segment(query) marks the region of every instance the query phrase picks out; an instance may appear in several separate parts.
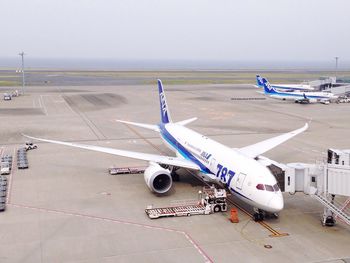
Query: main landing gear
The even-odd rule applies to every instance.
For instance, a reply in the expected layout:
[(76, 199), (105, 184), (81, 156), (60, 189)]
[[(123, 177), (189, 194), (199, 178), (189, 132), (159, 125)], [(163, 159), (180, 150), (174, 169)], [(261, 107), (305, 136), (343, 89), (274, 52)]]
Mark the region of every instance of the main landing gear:
[(177, 170), (180, 168), (176, 167), (172, 167), (171, 172), (171, 176), (173, 181), (180, 181), (180, 177), (178, 173), (177, 174)]

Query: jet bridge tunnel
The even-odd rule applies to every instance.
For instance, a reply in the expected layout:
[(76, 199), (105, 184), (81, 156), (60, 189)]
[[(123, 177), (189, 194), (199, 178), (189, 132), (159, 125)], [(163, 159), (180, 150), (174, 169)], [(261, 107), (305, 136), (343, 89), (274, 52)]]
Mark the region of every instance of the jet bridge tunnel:
[[(275, 177), (282, 192), (288, 192), (292, 194), (296, 192), (302, 192), (318, 200), (324, 207), (324, 211), (322, 221), (324, 225), (334, 225), (335, 219), (339, 218), (344, 222), (350, 225), (350, 150), (328, 149), (327, 156), (324, 160), (313, 164), (301, 163), (293, 163), (283, 164), (272, 161), (267, 166)], [(268, 160), (265, 157), (264, 161)]]

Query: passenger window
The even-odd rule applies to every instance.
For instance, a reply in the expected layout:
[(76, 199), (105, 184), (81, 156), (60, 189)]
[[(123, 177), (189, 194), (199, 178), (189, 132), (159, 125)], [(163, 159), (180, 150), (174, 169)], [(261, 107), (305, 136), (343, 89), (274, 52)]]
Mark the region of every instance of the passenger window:
[(259, 190), (265, 190), (264, 185), (263, 184), (259, 184), (255, 187)]
[(265, 189), (268, 191), (269, 191), (273, 192), (274, 190), (272, 186), (270, 185), (265, 185)]
[(279, 186), (277, 185), (279, 184), (275, 184), (273, 187), (276, 192), (280, 190)]

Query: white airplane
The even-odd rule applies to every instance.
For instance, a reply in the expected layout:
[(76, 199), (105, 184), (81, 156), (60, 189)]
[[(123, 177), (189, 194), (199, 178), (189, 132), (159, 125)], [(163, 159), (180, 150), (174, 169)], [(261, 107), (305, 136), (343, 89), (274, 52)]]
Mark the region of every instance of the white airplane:
[(158, 81), (161, 121), (158, 125), (139, 123), (117, 120), (119, 122), (137, 126), (158, 132), (168, 147), (176, 153), (176, 157), (136, 152), (89, 145), (37, 138), (25, 135), (28, 138), (45, 142), (53, 143), (121, 156), (149, 161), (149, 165), (144, 174), (144, 178), (148, 187), (154, 192), (159, 194), (163, 194), (169, 191), (172, 186), (172, 173), (178, 168), (186, 168), (197, 172), (202, 178), (220, 183), (227, 187), (231, 192), (243, 201), (254, 207), (255, 212), (254, 217), (255, 220), (262, 220), (264, 216), (265, 212), (276, 213), (282, 210), (284, 205), (282, 193), (275, 178), (268, 168), (258, 161), (261, 154), (266, 152), (280, 144), (305, 131), (308, 127), (307, 123), (301, 128), (285, 134), (251, 145), (238, 149), (230, 148), (192, 130), (185, 127), (185, 125), (190, 123), (198, 118), (193, 118), (178, 122), (172, 122), (170, 116), (169, 110), (161, 80)]
[(265, 78), (262, 78), (263, 85), (264, 89), (264, 94), (276, 99), (287, 100), (292, 100), (296, 103), (305, 104), (314, 103), (318, 103), (329, 104), (331, 100), (332, 101), (336, 100), (339, 97), (329, 92), (308, 92), (294, 91), (284, 92), (276, 90)]
[[(301, 91), (311, 91), (315, 89), (310, 85), (306, 84), (271, 84), (272, 87), (278, 90), (287, 91), (296, 91), (294, 90)], [(263, 88), (263, 79), (260, 75), (256, 75), (256, 80), (257, 86), (255, 87), (262, 88)], [(266, 77), (265, 79), (267, 80)]]

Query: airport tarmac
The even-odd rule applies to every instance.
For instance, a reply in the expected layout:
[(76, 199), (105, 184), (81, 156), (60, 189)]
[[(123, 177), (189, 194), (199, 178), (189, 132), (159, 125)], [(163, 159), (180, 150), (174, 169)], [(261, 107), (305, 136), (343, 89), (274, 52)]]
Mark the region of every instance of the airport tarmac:
[[(285, 208), (278, 219), (267, 219), (267, 224), (280, 233), (289, 233), (285, 236), (271, 237), (271, 232), (239, 210), (239, 224), (230, 224), (228, 212), (210, 215), (150, 220), (143, 211), (147, 205), (166, 206), (175, 200), (195, 199), (203, 183), (183, 172), (180, 182), (175, 182), (172, 190), (166, 196), (154, 196), (147, 187), (142, 174), (110, 176), (107, 171), (109, 166), (145, 166), (145, 162), (121, 157), (45, 143), (38, 143), (38, 149), (28, 152), (29, 170), (18, 170), (15, 166), (9, 178), (8, 203), (6, 211), (0, 214), (0, 262), (233, 262), (350, 262), (350, 228), (340, 223), (331, 228), (323, 227), (319, 217), (324, 208), (317, 201), (301, 193), (293, 195), (285, 193)], [(350, 104), (318, 104), (304, 105), (264, 98), (256, 89), (249, 85), (168, 85), (164, 82), (171, 114), (174, 121), (198, 117), (189, 127), (231, 147), (241, 147), (303, 126), (305, 122), (310, 122), (310, 129), (264, 155), (281, 163), (295, 162), (313, 162), (323, 160), (327, 148), (350, 148), (349, 129)], [(157, 134), (152, 131), (132, 128), (114, 121), (119, 119), (156, 124), (159, 120), (158, 93), (155, 85), (149, 85), (28, 87), (24, 95), (9, 101), (0, 101), (0, 154), (13, 153), (25, 142), (22, 133), (38, 137), (77, 142), (143, 152), (172, 154), (162, 143)], [(256, 100), (243, 100), (243, 98), (261, 98)]]

